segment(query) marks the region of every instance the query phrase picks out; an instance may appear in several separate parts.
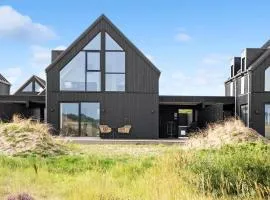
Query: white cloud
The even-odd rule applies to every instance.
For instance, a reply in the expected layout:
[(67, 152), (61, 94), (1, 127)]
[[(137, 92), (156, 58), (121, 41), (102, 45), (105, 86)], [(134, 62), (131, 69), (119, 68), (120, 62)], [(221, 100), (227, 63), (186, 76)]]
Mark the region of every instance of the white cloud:
[(175, 40), (179, 42), (187, 42), (191, 40), (192, 39), (191, 36), (186, 33), (182, 32), (180, 33), (179, 33), (175, 36)]
[(5, 69), (4, 69), (2, 73), (3, 73), (4, 77), (13, 85), (15, 82), (16, 84), (16, 81), (20, 79), (22, 74), (23, 74), (22, 69), (19, 67), (13, 67)]
[(60, 45), (53, 49), (54, 50), (63, 50), (61, 51), (66, 50), (67, 47), (63, 45)]
[(0, 38), (4, 38), (5, 37), (14, 39), (18, 39), (22, 41), (26, 40), (35, 41), (39, 41), (52, 39), (56, 37), (56, 35), (54, 31), (48, 27), (39, 23), (33, 22), (33, 21), (29, 16), (21, 14), (10, 6), (0, 6)]
[(225, 62), (229, 62), (230, 56), (218, 54), (210, 54), (204, 57), (206, 58), (203, 58), (202, 63), (208, 65), (213, 65), (220, 64)]
[(229, 56), (218, 54), (209, 54), (197, 65), (199, 66), (194, 66), (188, 70), (180, 70), (185, 69), (189, 66), (181, 67), (169, 67), (163, 68), (161, 75), (160, 82), (160, 94), (165, 95), (190, 95), (213, 96), (224, 96), (225, 92), (224, 86), (224, 82), (227, 78), (229, 73), (229, 68), (227, 67), (228, 61)]
[(38, 67), (44, 69), (50, 64), (51, 58), (51, 52), (49, 48), (44, 47), (36, 45), (35, 45), (31, 46), (32, 57), (31, 60), (31, 65), (34, 67)]

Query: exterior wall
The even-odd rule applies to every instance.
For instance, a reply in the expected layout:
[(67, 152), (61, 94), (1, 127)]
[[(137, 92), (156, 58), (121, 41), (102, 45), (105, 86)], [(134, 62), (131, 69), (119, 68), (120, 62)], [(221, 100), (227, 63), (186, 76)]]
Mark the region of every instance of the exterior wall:
[(54, 62), (59, 55), (64, 51), (62, 50), (52, 50), (51, 55), (51, 62)]
[(42, 122), (44, 119), (44, 112), (45, 104), (32, 104), (28, 105), (23, 103), (0, 103), (0, 120), (3, 121), (9, 121), (11, 120), (13, 116), (17, 114), (26, 118), (30, 118), (30, 116), (33, 120), (37, 120)]
[(265, 71), (270, 65), (270, 57), (269, 57), (263, 61), (258, 67), (251, 72), (252, 84), (251, 91), (252, 89), (251, 99), (250, 126), (259, 132), (260, 134), (265, 135), (265, 104), (270, 104), (270, 92), (265, 92)]
[(1, 82), (0, 83), (0, 95), (9, 95), (10, 93), (10, 85), (5, 84)]
[(265, 50), (266, 49), (258, 48), (247, 48), (246, 51), (246, 68), (248, 69), (251, 64), (256, 60), (257, 60), (260, 55), (262, 55), (262, 54)]
[(200, 127), (204, 127), (209, 123), (211, 123), (219, 121), (224, 119), (223, 110), (223, 104), (221, 103), (217, 103), (217, 104), (206, 106), (199, 110), (198, 115), (198, 124)]
[[(47, 70), (47, 122), (53, 125), (56, 131), (59, 131), (60, 121), (60, 102), (100, 102), (100, 124), (106, 124), (113, 128), (117, 128), (128, 123), (132, 125), (131, 135), (109, 135), (106, 137), (147, 138), (158, 138), (158, 133), (159, 95), (158, 97), (159, 85), (158, 83), (160, 74), (144, 56), (114, 27), (104, 19), (102, 19), (97, 23), (73, 44), (72, 48), (66, 50), (68, 53), (54, 63), (52, 67)], [(113, 39), (122, 47), (125, 52), (126, 71), (126, 85), (125, 92), (105, 92), (103, 87), (101, 92), (83, 92), (61, 91), (59, 90), (60, 86), (59, 73), (62, 68), (100, 31), (107, 31)], [(101, 61), (101, 73), (104, 74), (104, 61)], [(105, 85), (104, 76), (101, 80), (101, 85)]]

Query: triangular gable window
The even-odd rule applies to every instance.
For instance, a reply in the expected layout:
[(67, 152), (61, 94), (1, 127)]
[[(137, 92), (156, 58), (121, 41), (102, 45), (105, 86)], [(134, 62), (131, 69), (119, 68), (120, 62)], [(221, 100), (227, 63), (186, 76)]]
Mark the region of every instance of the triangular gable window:
[(43, 89), (40, 85), (39, 83), (35, 82), (35, 92), (41, 92)]
[(101, 33), (98, 33), (84, 48), (83, 50), (100, 50), (101, 48)]
[(105, 33), (106, 45), (106, 50), (118, 50), (123, 51), (123, 49), (118, 45), (116, 41), (112, 39), (110, 35), (107, 33)]
[(32, 92), (33, 90), (33, 83), (31, 82), (21, 91), (26, 92)]

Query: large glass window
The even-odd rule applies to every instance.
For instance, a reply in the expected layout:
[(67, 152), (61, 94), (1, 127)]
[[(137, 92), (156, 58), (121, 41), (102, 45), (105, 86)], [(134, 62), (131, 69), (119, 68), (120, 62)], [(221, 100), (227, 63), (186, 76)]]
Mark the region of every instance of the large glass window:
[(123, 51), (123, 50), (115, 40), (111, 38), (111, 36), (107, 33), (105, 33), (105, 37), (106, 41), (105, 46), (106, 50), (116, 50)]
[(268, 67), (265, 71), (265, 91), (270, 91), (270, 67)]
[(97, 137), (99, 136), (99, 132), (100, 110), (100, 104), (98, 103), (83, 102), (81, 103), (61, 103), (60, 106), (60, 124), (61, 134), (67, 136), (86, 136)]
[(41, 92), (43, 89), (40, 85), (39, 83), (35, 82), (35, 92)]
[(31, 82), (21, 91), (26, 92), (32, 92), (33, 90), (33, 83)]
[(66, 136), (79, 136), (79, 104), (77, 103), (61, 103), (60, 106), (60, 122), (61, 134), (65, 135)]
[(87, 52), (87, 70), (100, 70), (100, 53), (98, 52)]
[(248, 106), (246, 103), (245, 105), (241, 105), (240, 108), (240, 117), (242, 121), (243, 121), (246, 126), (247, 126), (248, 122)]
[(100, 112), (99, 103), (81, 103), (81, 136), (85, 136), (98, 137), (99, 135), (99, 128)]
[(105, 52), (105, 74), (106, 72), (105, 79), (105, 87), (106, 91), (125, 91), (125, 53), (121, 47), (106, 33), (105, 41), (106, 47)]
[(60, 90), (73, 91), (85, 91), (85, 52), (81, 52), (73, 58), (60, 72)]
[(125, 91), (125, 74), (106, 74), (106, 91)]
[[(95, 92), (103, 90), (108, 91), (125, 91), (125, 53), (120, 45), (107, 33), (103, 34), (99, 33), (63, 68), (60, 72), (60, 91), (91, 91)], [(105, 50), (101, 45), (101, 41), (104, 36), (105, 44)]]
[(265, 137), (270, 138), (270, 104), (266, 104), (265, 107)]
[(85, 46), (83, 50), (101, 50), (101, 33), (98, 34)]
[(101, 73), (99, 72), (87, 72), (87, 83), (86, 88), (87, 86), (87, 91), (100, 91), (101, 89)]

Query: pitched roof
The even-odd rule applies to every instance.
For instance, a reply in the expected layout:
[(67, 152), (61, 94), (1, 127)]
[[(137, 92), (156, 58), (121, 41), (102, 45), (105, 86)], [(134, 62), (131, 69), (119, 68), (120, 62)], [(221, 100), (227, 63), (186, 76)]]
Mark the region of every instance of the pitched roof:
[(270, 46), (270, 41), (269, 39), (266, 43), (265, 42), (261, 48), (269, 48)]
[(266, 49), (264, 53), (261, 53), (263, 54), (251, 64), (248, 70), (252, 70), (251, 71), (257, 68), (264, 60), (270, 56), (270, 49)]
[(0, 82), (3, 83), (7, 85), (11, 85), (9, 81), (1, 74), (0, 75)]
[(30, 82), (34, 81), (38, 82), (43, 89), (45, 88), (46, 84), (45, 80), (44, 80), (41, 78), (35, 75), (31, 76), (19, 89), (16, 89), (18, 90), (14, 93), (15, 95), (23, 90)]
[(103, 20), (108, 24), (126, 41), (128, 45), (132, 47), (145, 61), (146, 62), (153, 68), (153, 70), (160, 74), (160, 70), (142, 53), (124, 34), (108, 19), (108, 18), (103, 14), (95, 20), (77, 39), (61, 54), (46, 68), (46, 72), (47, 72), (56, 64), (62, 59), (73, 49), (76, 44), (80, 42), (83, 38), (85, 38), (92, 29)]

